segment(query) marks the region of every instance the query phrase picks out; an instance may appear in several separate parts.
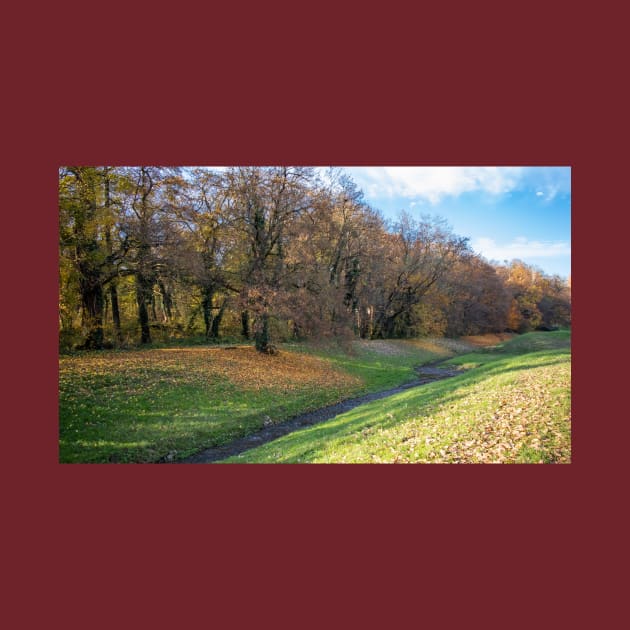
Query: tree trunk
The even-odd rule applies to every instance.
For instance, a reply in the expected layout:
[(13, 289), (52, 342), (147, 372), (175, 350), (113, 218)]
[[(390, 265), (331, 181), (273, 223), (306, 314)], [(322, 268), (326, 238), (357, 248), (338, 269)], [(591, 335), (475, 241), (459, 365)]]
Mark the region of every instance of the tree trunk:
[(163, 312), (167, 321), (170, 321), (172, 318), (172, 306), (173, 304), (171, 296), (163, 282), (159, 280), (159, 285), (162, 296), (162, 300)]
[(302, 335), (301, 328), (297, 321), (294, 320), (292, 323), (292, 333), (294, 338), (298, 340), (302, 339)]
[[(112, 315), (115, 337), (118, 342), (122, 342), (122, 338), (120, 316), (116, 281), (114, 278), (110, 284), (109, 292), (112, 309)], [(104, 167), (103, 172), (105, 200), (105, 208), (109, 210), (111, 203), (110, 188), (109, 167)], [(113, 250), (112, 245), (111, 230), (108, 226), (105, 233), (108, 254), (111, 256)]]
[(247, 340), (251, 339), (250, 319), (250, 315), (248, 310), (243, 310), (241, 314), (242, 336)]
[(255, 334), (255, 346), (258, 351), (265, 354), (276, 354), (276, 347), (271, 343), (269, 328), (269, 316), (267, 313), (263, 313), (261, 317), (261, 323)]
[(213, 320), (212, 324), (211, 333), (211, 337), (214, 339), (219, 339), (219, 329), (226, 307), (225, 300), (221, 305), (219, 311)]
[(202, 303), (202, 308), (204, 320), (205, 330), (205, 336), (206, 340), (210, 339), (213, 322), (212, 310), (212, 306), (214, 291), (208, 288), (205, 288), (204, 291)]
[(152, 290), (152, 285), (143, 274), (136, 274), (136, 293), (138, 308), (138, 314), (141, 331), (141, 343), (144, 344), (151, 343), (151, 337), (149, 323), (148, 307), (151, 300)]
[(83, 325), (86, 330), (86, 336), (81, 348), (86, 349), (101, 349), (103, 346), (103, 313), (104, 299), (102, 285), (98, 282), (88, 282), (84, 279), (81, 283), (81, 290), (82, 312)]
[(117, 287), (114, 280), (110, 285), (110, 297), (112, 309), (112, 315), (114, 327), (115, 335), (118, 342), (122, 342), (121, 322), (120, 317), (118, 297), (117, 291)]

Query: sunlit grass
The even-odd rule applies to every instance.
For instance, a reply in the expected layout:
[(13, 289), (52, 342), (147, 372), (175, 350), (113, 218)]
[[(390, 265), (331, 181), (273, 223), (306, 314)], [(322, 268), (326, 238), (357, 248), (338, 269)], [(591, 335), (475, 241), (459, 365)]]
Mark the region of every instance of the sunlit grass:
[(339, 347), (286, 346), (278, 356), (263, 356), (248, 346), (227, 348), (198, 346), (142, 350), (91, 352), (59, 357), (59, 456), (61, 462), (154, 462), (169, 455), (176, 459), (185, 457), (205, 448), (221, 445), (257, 430), (267, 422), (278, 423), (299, 413), (319, 408), (361, 393), (393, 387), (414, 378), (414, 366), (431, 360), (453, 356), (453, 349), (437, 341), (422, 340), (410, 342), (399, 341), (356, 344), (349, 354)]
[[(155, 462), (167, 457), (182, 458), (209, 447), (221, 445), (254, 432), (269, 422), (277, 423), (302, 412), (312, 410), (364, 392), (387, 389), (414, 379), (414, 366), (471, 350), (471, 342), (435, 339), (354, 342), (349, 347), (296, 345), (286, 346), (278, 357), (262, 356), (246, 345), (238, 348), (199, 347), (84, 353), (60, 357), (59, 457), (62, 462)], [(273, 443), (273, 456), (265, 455), (263, 461), (442, 461), (468, 461), (451, 445), (459, 444), (456, 433), (443, 431), (444, 440), (431, 450), (410, 447), (418, 442), (412, 431), (424, 431), (427, 416), (442, 423), (436, 400), (446, 396), (440, 404), (453, 403), (451, 385), (488, 389), (487, 401), (479, 400), (477, 409), (471, 399), (459, 411), (449, 410), (450, 415), (475, 418), (490, 412), (485, 406), (495, 399), (489, 394), (506, 386), (498, 377), (543, 367), (554, 370), (558, 360), (565, 362), (569, 337), (568, 333), (545, 333), (537, 336), (521, 336), (492, 350), (457, 356), (450, 362), (479, 368), (464, 375), (365, 406), (304, 433)], [(520, 460), (533, 461), (542, 454), (535, 443), (523, 442)], [(412, 422), (412, 415), (417, 426), (398, 436), (396, 424)], [(566, 443), (555, 455), (541, 455), (555, 461), (566, 461)], [(562, 397), (568, 388), (562, 379), (557, 380), (553, 395)], [(535, 350), (537, 363), (523, 363), (526, 351)], [(560, 377), (549, 374), (550, 382)], [(479, 414), (465, 415), (472, 410)]]
[(345, 372), (359, 378), (365, 384), (364, 391), (376, 391), (386, 389), (410, 382), (416, 378), (415, 367), (429, 362), (447, 359), (459, 353), (468, 352), (475, 347), (471, 344), (447, 339), (426, 338), (422, 339), (354, 341), (343, 349), (337, 346), (312, 346), (295, 344), (291, 347), (302, 352), (323, 354), (336, 366)]
[(456, 357), (449, 362), (473, 369), (451, 379), (437, 382), (358, 407), (327, 422), (296, 432), (232, 458), (227, 462), (277, 463), (566, 463), (571, 461), (571, 420), (570, 399), (571, 383), (570, 336), (568, 332), (534, 333), (513, 339), (495, 348)]

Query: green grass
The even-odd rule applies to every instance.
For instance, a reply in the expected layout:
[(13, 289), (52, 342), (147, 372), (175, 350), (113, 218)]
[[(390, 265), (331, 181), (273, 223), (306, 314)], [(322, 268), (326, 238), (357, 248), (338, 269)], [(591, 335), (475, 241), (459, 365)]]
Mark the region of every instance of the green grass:
[(457, 354), (471, 350), (472, 345), (448, 339), (427, 338), (429, 339), (356, 341), (343, 348), (333, 344), (328, 346), (300, 344), (285, 345), (287, 349), (313, 354), (330, 361), (332, 365), (345, 372), (360, 379), (364, 384), (357, 392), (364, 393), (384, 390), (413, 381), (416, 377), (415, 367), (435, 361), (444, 360)]
[[(159, 379), (151, 373), (143, 384), (147, 393), (128, 396), (123, 393), (129, 386), (129, 380), (123, 375), (105, 380), (91, 379), (91, 393), (84, 393), (80, 402), (63, 390), (60, 395), (60, 462), (152, 462), (170, 454), (181, 458), (207, 447), (220, 445), (259, 429), (267, 416), (278, 418), (295, 413), (304, 408), (314, 408), (321, 405), (327, 398), (308, 391), (300, 392), (290, 398), (283, 399), (281, 409), (274, 391), (240, 392), (228, 382), (217, 382), (207, 386), (178, 385), (174, 386), (158, 385)], [(328, 398), (335, 399), (335, 391)]]
[[(353, 344), (350, 355), (337, 347), (283, 346), (280, 357), (266, 357), (252, 352), (246, 363), (233, 360), (245, 349), (235, 350), (201, 347), (75, 353), (60, 358), (59, 403), (59, 460), (64, 463), (155, 462), (167, 456), (180, 459), (205, 448), (221, 445), (256, 431), (269, 421), (277, 423), (305, 411), (316, 409), (365, 392), (386, 389), (413, 379), (413, 366), (440, 358), (446, 358), (466, 347), (447, 342), (425, 340), (363, 343)], [(320, 372), (297, 374), (295, 368), (311, 359), (324, 361), (314, 365)], [(265, 370), (268, 365), (276, 365), (274, 378), (256, 378), (256, 370)]]
[[(243, 364), (234, 359), (247, 349), (232, 350), (200, 347), (80, 353), (60, 358), (59, 407), (59, 457), (61, 462), (155, 462), (170, 454), (177, 460), (208, 447), (220, 445), (258, 430), (266, 422), (278, 423), (294, 415), (317, 408), (363, 393), (397, 386), (414, 378), (413, 366), (452, 356), (451, 362), (476, 368), (451, 381), (437, 383), (358, 408), (325, 424), (286, 437), (234, 461), (472, 461), (485, 461), (496, 452), (497, 444), (485, 441), (466, 446), (494, 408), (510, 411), (500, 392), (512, 392), (506, 399), (513, 402), (541, 382), (547, 389), (538, 404), (550, 409), (549, 426), (537, 428), (524, 442), (517, 461), (566, 461), (570, 437), (567, 420), (569, 333), (556, 332), (525, 335), (492, 349), (462, 355), (470, 346), (450, 340), (397, 340), (382, 342), (355, 342), (343, 350), (337, 346), (284, 345), (279, 359), (250, 353)], [(256, 370), (265, 370), (275, 364), (273, 376), (259, 379)], [(519, 383), (525, 375), (536, 375), (531, 384)], [(531, 430), (532, 419), (527, 416), (524, 431)], [(480, 450), (474, 457), (460, 449)], [(417, 447), (422, 438), (427, 448)], [(431, 426), (436, 436), (426, 434)], [(565, 433), (558, 439), (558, 427)]]
[(495, 347), (452, 358), (449, 362), (469, 369), (453, 379), (437, 382), (358, 407), (325, 423), (291, 434), (225, 461), (235, 463), (297, 463), (308, 462), (331, 463), (407, 462), (430, 463), (567, 463), (571, 458), (570, 389), (570, 333), (565, 331), (525, 334)]

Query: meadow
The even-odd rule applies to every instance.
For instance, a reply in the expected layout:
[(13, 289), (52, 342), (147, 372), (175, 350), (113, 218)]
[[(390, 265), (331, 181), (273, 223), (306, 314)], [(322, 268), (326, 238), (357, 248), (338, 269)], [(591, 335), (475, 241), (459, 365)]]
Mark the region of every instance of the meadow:
[(225, 444), (296, 415), (365, 393), (384, 390), (416, 379), (415, 367), (442, 360), (463, 370), (457, 377), (424, 385), (358, 407), (327, 422), (298, 431), (224, 461), (250, 463), (568, 463), (571, 456), (570, 391), (570, 332), (534, 332), (514, 337), (489, 335), (475, 338), (357, 341), (344, 345), (286, 344), (276, 356), (261, 355), (250, 346), (180, 347), (76, 353), (59, 357), (59, 460), (64, 463), (149, 463), (182, 459), (204, 449)]
[(414, 379), (414, 366), (450, 356), (471, 348), (471, 344), (438, 339), (408, 341), (356, 342), (345, 346), (296, 344), (283, 346), (277, 356), (262, 355), (249, 346), (203, 346), (79, 352), (59, 356), (59, 460), (66, 463), (79, 462), (103, 463), (154, 462), (183, 458), (205, 448), (221, 445), (254, 432), (269, 423), (278, 423), (299, 413), (316, 409), (364, 393), (386, 389)]
[(568, 331), (526, 334), (502, 343), (453, 358), (445, 363), (460, 366), (464, 371), (454, 378), (425, 385), (356, 408), (326, 423), (299, 431), (225, 461), (256, 463), (568, 463), (571, 459), (571, 372), (570, 335)]

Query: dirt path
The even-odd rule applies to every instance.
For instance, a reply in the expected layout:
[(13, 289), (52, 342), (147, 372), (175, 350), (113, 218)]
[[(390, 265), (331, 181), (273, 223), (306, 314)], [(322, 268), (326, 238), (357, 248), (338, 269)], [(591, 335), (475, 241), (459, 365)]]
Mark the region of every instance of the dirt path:
[(302, 428), (326, 421), (365, 403), (384, 398), (409, 389), (442, 379), (452, 377), (461, 373), (461, 369), (451, 366), (440, 366), (438, 361), (415, 368), (419, 378), (409, 383), (387, 390), (367, 394), (316, 410), (298, 415), (279, 424), (265, 427), (255, 433), (222, 446), (206, 449), (188, 458), (168, 463), (210, 463), (222, 460), (276, 439), (282, 436)]

